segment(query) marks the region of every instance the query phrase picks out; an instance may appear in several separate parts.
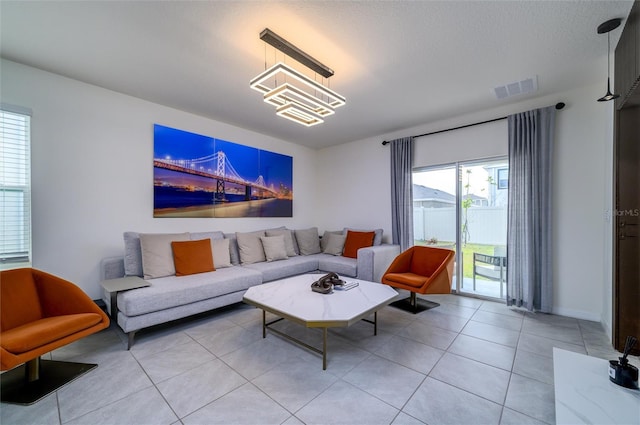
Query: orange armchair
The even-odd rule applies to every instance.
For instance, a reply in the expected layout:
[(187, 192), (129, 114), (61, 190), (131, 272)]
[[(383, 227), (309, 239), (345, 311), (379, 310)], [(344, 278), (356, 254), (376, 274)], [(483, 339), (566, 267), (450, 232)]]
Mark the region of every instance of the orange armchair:
[(2, 371), (10, 371), (2, 374), (2, 390), (0, 398), (3, 402), (23, 404), (32, 404), (67, 383), (98, 365), (42, 360), (39, 356), (108, 327), (109, 323), (108, 317), (82, 290), (72, 283), (36, 269), (24, 268), (0, 272), (0, 365)]
[(422, 304), (419, 303), (416, 294), (449, 294), (451, 290), (455, 252), (448, 249), (420, 246), (413, 246), (397, 256), (382, 277), (382, 283), (393, 287), (410, 291), (411, 294), (409, 298), (392, 303), (393, 306), (415, 313), (438, 306), (440, 304), (424, 300), (420, 300)]

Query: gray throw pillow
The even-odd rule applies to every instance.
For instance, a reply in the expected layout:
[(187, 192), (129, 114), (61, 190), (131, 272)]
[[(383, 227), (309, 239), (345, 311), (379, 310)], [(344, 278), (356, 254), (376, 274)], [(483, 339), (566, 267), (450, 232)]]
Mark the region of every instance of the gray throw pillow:
[(288, 229), (274, 229), (270, 230), (266, 230), (266, 236), (269, 237), (274, 236), (278, 236), (282, 235), (284, 239), (287, 257), (292, 257), (297, 255), (294, 245), (294, 241), (293, 234), (292, 230)]
[(301, 255), (308, 255), (320, 253), (321, 251), (319, 240), (318, 230), (317, 227), (313, 227), (309, 229), (296, 230), (294, 231)]
[(136, 232), (124, 232), (124, 243), (125, 247), (124, 260), (125, 276), (136, 276), (143, 277), (142, 255), (139, 234)]
[(327, 254), (338, 256), (342, 255), (343, 250), (346, 239), (346, 235), (329, 233), (328, 235), (325, 231), (325, 236), (323, 236), (323, 240), (327, 238), (323, 252)]
[(223, 232), (219, 231), (213, 231), (211, 232), (195, 232), (197, 233), (191, 232), (190, 234), (191, 240), (200, 240), (204, 239), (219, 240), (224, 238), (224, 236)]
[(214, 264), (215, 269), (230, 267), (232, 266), (230, 256), (230, 252), (229, 247), (230, 239), (211, 239), (212, 252)]
[(142, 256), (144, 279), (149, 279), (173, 275), (175, 275), (175, 269), (171, 242), (176, 241), (189, 241), (190, 237), (189, 233), (182, 233), (178, 234), (140, 234), (140, 241)]
[(278, 236), (270, 236), (260, 237), (263, 247), (267, 262), (287, 259), (288, 258), (285, 245), (285, 240), (283, 234)]
[(331, 234), (343, 235), (343, 231), (325, 231), (322, 238), (320, 240), (321, 249), (324, 253), (328, 243), (329, 237), (327, 237)]
[(232, 265), (240, 265), (240, 259), (238, 246), (236, 237), (235, 233), (225, 233), (224, 238), (229, 240), (230, 257)]
[(238, 245), (240, 260), (243, 265), (266, 261), (266, 257), (260, 237), (266, 236), (265, 235), (264, 231), (259, 231), (255, 232), (248, 232), (244, 233), (236, 232), (236, 237)]

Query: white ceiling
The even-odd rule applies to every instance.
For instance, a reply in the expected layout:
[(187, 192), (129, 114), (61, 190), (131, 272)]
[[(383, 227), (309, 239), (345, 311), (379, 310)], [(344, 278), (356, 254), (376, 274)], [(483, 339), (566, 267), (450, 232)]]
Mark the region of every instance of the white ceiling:
[[(0, 53), (4, 58), (309, 147), (320, 148), (387, 133), (438, 120), (522, 100), (516, 97), (498, 101), (492, 88), (537, 75), (539, 90), (532, 96), (540, 96), (602, 81), (604, 95), (606, 72), (606, 36), (595, 33), (599, 24), (613, 17), (626, 18), (634, 1), (303, 1), (213, 1), (203, 2), (161, 1), (0, 2)], [(347, 103), (318, 126), (307, 128), (276, 116), (273, 107), (261, 101), (261, 95), (249, 88), (249, 80), (265, 69), (265, 50), (271, 63), (273, 54), (257, 36), (266, 26), (334, 70), (330, 87), (347, 98)], [(611, 33), (612, 51), (621, 33), (621, 27)]]

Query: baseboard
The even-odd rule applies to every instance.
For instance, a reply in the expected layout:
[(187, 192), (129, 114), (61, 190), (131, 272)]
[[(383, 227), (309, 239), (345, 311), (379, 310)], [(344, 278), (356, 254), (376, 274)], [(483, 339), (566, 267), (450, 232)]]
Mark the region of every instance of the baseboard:
[(568, 309), (564, 308), (553, 308), (552, 313), (558, 315), (589, 321), (602, 322), (602, 317), (598, 314), (593, 313), (579, 310)]

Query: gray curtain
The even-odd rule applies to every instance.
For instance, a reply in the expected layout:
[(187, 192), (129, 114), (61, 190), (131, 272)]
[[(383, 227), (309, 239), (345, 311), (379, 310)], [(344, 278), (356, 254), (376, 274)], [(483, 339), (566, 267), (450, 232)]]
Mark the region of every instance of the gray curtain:
[(552, 183), (552, 158), (556, 108), (552, 106), (508, 116), (509, 147), (509, 168), (508, 207), (507, 304), (543, 312), (550, 313), (552, 308), (553, 283), (552, 278), (552, 230), (551, 215)]
[(402, 252), (412, 246), (414, 241), (413, 236), (413, 211), (412, 188), (413, 141), (413, 137), (408, 137), (397, 139), (390, 142), (391, 156), (391, 196), (392, 218), (392, 226), (393, 244), (399, 244)]

